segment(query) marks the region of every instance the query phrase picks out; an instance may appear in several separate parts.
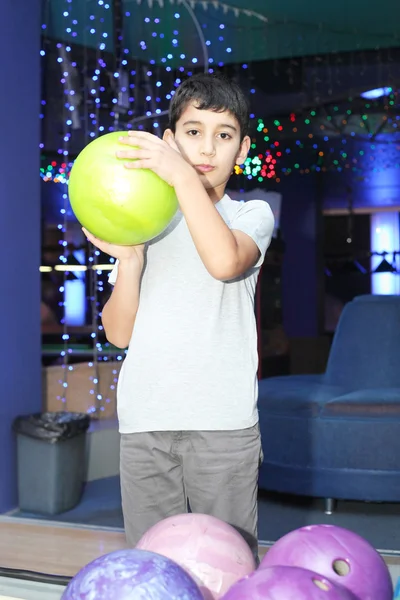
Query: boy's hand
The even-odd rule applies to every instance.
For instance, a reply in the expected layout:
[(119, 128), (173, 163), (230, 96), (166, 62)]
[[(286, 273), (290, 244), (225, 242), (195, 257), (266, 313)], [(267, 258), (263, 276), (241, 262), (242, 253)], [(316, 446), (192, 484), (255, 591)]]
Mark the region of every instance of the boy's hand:
[(126, 168), (136, 169), (139, 168), (150, 169), (170, 185), (174, 187), (180, 178), (192, 175), (197, 175), (195, 171), (181, 155), (177, 146), (172, 139), (167, 142), (150, 133), (139, 131), (129, 131), (127, 136), (120, 137), (120, 143), (130, 147), (125, 150), (121, 150), (116, 153), (118, 158), (131, 159), (125, 164)]
[(122, 246), (109, 243), (99, 239), (84, 228), (82, 228), (85, 235), (90, 242), (100, 250), (116, 259), (120, 262), (132, 262), (138, 266), (142, 271), (144, 262), (144, 244), (133, 246)]

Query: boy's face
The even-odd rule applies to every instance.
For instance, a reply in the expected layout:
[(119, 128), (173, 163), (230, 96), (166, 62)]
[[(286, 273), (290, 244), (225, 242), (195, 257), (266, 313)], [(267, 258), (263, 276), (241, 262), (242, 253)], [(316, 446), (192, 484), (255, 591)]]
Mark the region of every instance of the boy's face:
[(175, 134), (170, 130), (166, 131), (164, 137), (173, 136), (176, 144), (184, 158), (195, 168), (204, 186), (213, 200), (218, 200), (223, 195), (226, 184), (232, 173), (234, 165), (243, 163), (249, 150), (251, 140), (246, 136), (242, 141), (238, 121), (229, 111), (217, 112), (210, 110), (199, 110), (194, 103), (187, 106), (176, 124)]

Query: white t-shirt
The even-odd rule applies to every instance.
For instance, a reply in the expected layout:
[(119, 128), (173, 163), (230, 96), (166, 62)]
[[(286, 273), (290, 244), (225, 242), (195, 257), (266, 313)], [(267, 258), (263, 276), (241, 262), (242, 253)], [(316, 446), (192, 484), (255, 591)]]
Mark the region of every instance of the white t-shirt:
[[(128, 351), (120, 373), (117, 392), (117, 406), (120, 432), (214, 430), (233, 430), (251, 427), (258, 422), (257, 399), (257, 377), (258, 359), (254, 296), (258, 274), (273, 233), (274, 219), (271, 209), (265, 201), (255, 200), (244, 203), (231, 200), (226, 194), (215, 206), (230, 228), (248, 234), (258, 246), (261, 256), (256, 266), (239, 278), (224, 282), (215, 279), (207, 271), (195, 247), (185, 220), (180, 210), (163, 234), (148, 244), (141, 285), (139, 306)], [(110, 283), (115, 283), (118, 269), (117, 264), (109, 276)]]

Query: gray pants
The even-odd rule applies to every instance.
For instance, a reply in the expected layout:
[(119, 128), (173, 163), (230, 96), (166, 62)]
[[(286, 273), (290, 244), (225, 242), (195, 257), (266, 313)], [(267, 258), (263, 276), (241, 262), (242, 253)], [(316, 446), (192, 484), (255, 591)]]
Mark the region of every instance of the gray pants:
[(257, 488), (259, 467), (261, 460), (261, 444), (258, 424), (250, 428), (231, 431), (183, 431), (122, 434), (120, 464), (122, 503), (125, 531), (128, 544), (134, 547), (148, 528), (166, 517), (187, 512), (189, 503), (191, 512), (212, 515), (231, 524), (244, 536), (256, 556), (258, 552), (257, 535)]

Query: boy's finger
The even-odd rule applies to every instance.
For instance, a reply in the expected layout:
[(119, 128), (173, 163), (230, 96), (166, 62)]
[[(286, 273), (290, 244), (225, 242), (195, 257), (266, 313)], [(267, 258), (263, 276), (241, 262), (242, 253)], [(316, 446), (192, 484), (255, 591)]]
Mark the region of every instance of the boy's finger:
[(119, 158), (137, 159), (138, 158), (149, 158), (150, 156), (149, 152), (148, 150), (136, 149), (133, 149), (129, 150), (120, 150), (116, 152), (116, 156)]
[(129, 131), (128, 132), (128, 138), (134, 138), (138, 139), (145, 140), (155, 143), (159, 143), (161, 141), (159, 137), (155, 135), (148, 132), (142, 131), (131, 130)]
[(154, 136), (152, 135), (148, 138), (140, 136), (133, 132), (132, 135), (120, 137), (118, 141), (122, 144), (130, 146), (135, 146), (141, 149), (154, 149), (155, 145), (159, 140)]
[(82, 227), (82, 230), (86, 237), (88, 238), (92, 238), (94, 237), (86, 228)]
[(89, 231), (84, 227), (82, 227), (82, 230), (86, 238), (89, 239), (91, 238), (91, 235)]
[(101, 243), (101, 241), (88, 231), (84, 228), (82, 228), (86, 236), (86, 237), (92, 244), (97, 245), (100, 243)]

